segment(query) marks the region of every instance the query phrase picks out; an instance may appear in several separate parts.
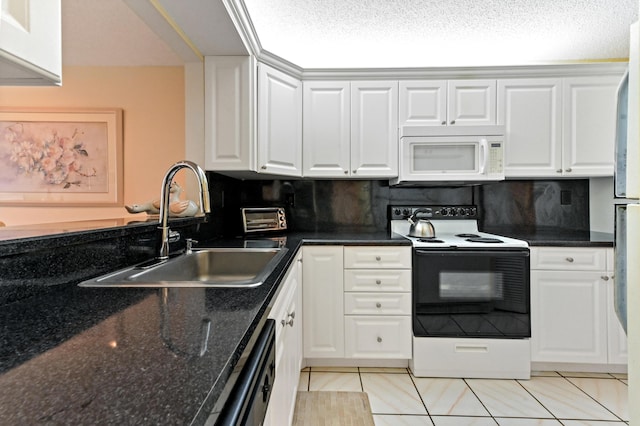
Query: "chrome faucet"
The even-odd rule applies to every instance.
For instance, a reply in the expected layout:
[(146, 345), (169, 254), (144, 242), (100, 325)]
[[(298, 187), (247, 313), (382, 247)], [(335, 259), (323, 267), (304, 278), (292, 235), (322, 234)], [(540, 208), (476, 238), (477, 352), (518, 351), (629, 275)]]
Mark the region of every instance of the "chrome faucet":
[(169, 241), (171, 236), (171, 232), (168, 225), (170, 190), (171, 184), (176, 173), (183, 168), (189, 169), (196, 175), (199, 187), (200, 207), (201, 211), (205, 214), (210, 212), (210, 200), (208, 186), (208, 182), (205, 172), (194, 162), (184, 160), (172, 165), (166, 173), (162, 183), (159, 213), (159, 225), (158, 227), (161, 231), (161, 238), (158, 259), (163, 260), (169, 258)]

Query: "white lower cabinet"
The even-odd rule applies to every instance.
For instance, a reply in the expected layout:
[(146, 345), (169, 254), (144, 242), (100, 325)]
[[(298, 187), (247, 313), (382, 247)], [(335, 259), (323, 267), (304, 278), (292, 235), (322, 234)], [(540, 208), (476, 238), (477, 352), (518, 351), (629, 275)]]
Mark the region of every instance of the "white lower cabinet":
[(345, 246), (344, 251), (344, 318), (345, 358), (366, 359), (411, 359), (411, 248), (392, 246)]
[(611, 249), (598, 248), (550, 247), (534, 247), (531, 251), (531, 311), (532, 329), (531, 346), (533, 363), (559, 363), (580, 364), (582, 370), (589, 369), (590, 364), (596, 369), (604, 369), (612, 365), (626, 364), (626, 339), (614, 313), (611, 265), (607, 265)]
[(303, 320), (304, 332), (304, 358), (344, 358), (343, 285), (343, 246), (303, 246), (303, 296), (304, 316)]
[(411, 335), (411, 247), (387, 246), (304, 246), (303, 250), (304, 302), (304, 356), (308, 359), (338, 360), (343, 359), (410, 359), (412, 354)]
[(411, 248), (392, 246), (345, 246), (344, 251), (344, 289), (345, 357), (360, 359), (410, 359), (412, 354), (411, 303)]
[(375, 316), (356, 315), (352, 316), (345, 316), (345, 334), (346, 338), (345, 357), (350, 358), (382, 358), (405, 359), (411, 358), (411, 317), (406, 315), (400, 316), (379, 315)]
[(302, 273), (301, 266), (302, 256), (300, 252), (288, 271), (284, 283), (268, 317), (276, 320), (276, 374), (264, 424), (273, 426), (290, 425), (293, 419), (296, 395), (298, 388), (300, 370), (302, 365)]

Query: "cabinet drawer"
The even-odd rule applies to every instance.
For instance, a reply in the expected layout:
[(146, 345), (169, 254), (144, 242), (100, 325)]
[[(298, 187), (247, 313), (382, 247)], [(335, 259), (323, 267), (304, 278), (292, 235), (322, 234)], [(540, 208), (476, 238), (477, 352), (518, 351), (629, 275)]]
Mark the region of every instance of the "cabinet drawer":
[(395, 270), (391, 269), (366, 269), (362, 270), (358, 269), (348, 269), (344, 271), (344, 287), (345, 291), (354, 292), (411, 292), (411, 269), (399, 269)]
[(531, 250), (531, 269), (544, 270), (577, 270), (606, 271), (606, 249), (598, 248), (583, 248), (561, 247), (556, 248), (546, 247), (533, 247)]
[(411, 293), (345, 293), (345, 315), (411, 315)]
[(411, 247), (387, 246), (348, 246), (344, 248), (344, 268), (351, 269), (394, 269), (411, 268)]
[(410, 359), (412, 354), (411, 331), (410, 316), (397, 316), (393, 317), (377, 316), (345, 316), (346, 346), (345, 351), (347, 357), (356, 358), (379, 358)]

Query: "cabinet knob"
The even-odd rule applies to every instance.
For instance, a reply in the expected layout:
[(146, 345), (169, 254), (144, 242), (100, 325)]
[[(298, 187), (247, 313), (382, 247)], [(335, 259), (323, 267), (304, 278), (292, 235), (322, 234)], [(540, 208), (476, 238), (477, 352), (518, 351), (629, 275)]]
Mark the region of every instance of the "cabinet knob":
[(377, 279), (375, 283), (378, 285), (381, 285), (381, 280), (379, 279)]
[(562, 173), (562, 169), (558, 169), (557, 168), (556, 173)]
[(381, 308), (381, 303), (379, 302), (377, 302), (376, 305), (377, 308)]
[(455, 120), (451, 120), (450, 123), (452, 125), (456, 124), (455, 123)]
[(574, 262), (574, 258), (570, 257), (567, 257), (566, 260), (567, 262), (572, 263)]
[(281, 320), (281, 323), (284, 328), (287, 324), (288, 325), (292, 327), (293, 327), (294, 323), (294, 319), (292, 317), (289, 321)]
[(348, 174), (348, 170), (346, 170), (345, 169), (344, 174)]
[(565, 172), (572, 172), (572, 169), (571, 168), (567, 168), (566, 170), (565, 168)]
[(609, 280), (609, 277), (607, 276), (601, 276), (601, 279), (605, 281), (605, 282)]
[(446, 125), (446, 121), (442, 121), (441, 124), (442, 125)]
[(260, 166), (262, 167), (260, 168), (264, 170), (267, 169), (266, 165), (262, 165), (264, 166)]
[(380, 256), (376, 256), (375, 259), (377, 261), (381, 261), (381, 257)]
[(381, 337), (377, 337), (377, 342), (380, 342), (378, 343), (382, 342), (382, 338)]

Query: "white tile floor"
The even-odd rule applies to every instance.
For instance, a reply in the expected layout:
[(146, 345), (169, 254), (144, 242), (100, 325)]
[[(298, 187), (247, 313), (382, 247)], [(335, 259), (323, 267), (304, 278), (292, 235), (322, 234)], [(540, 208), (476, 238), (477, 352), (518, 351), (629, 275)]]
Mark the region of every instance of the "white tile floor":
[(413, 426), (424, 425), (435, 426), (484, 425), (519, 426), (611, 426), (628, 424), (627, 375), (551, 372), (533, 373), (530, 380), (451, 379), (443, 378), (415, 378), (407, 369), (310, 367), (301, 372), (299, 390), (365, 391), (368, 395), (376, 426)]

